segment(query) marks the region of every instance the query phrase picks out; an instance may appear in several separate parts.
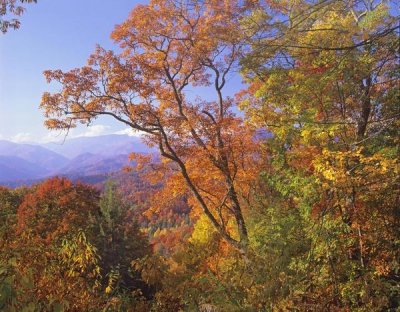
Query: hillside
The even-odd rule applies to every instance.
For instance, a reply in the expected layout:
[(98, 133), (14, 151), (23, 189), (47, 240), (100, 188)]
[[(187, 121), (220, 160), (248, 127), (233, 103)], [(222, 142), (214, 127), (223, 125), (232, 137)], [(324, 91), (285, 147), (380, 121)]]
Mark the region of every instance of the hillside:
[(5, 181), (11, 181), (25, 179), (38, 179), (42, 177), (46, 171), (47, 172), (46, 168), (41, 167), (24, 159), (14, 156), (0, 156), (0, 182)]

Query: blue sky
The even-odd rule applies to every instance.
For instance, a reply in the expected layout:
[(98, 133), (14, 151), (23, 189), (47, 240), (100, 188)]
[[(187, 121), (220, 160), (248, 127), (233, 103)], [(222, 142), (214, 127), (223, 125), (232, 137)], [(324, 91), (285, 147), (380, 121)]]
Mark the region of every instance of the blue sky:
[[(97, 43), (107, 48), (112, 48), (113, 44), (109, 36), (115, 25), (122, 22), (126, 18), (133, 7), (142, 1), (126, 0), (101, 1), (97, 0), (39, 0), (37, 4), (27, 5), (27, 9), (21, 19), (22, 24), (19, 30), (11, 30), (5, 35), (0, 35), (0, 138), (18, 141), (41, 141), (49, 139), (49, 132), (43, 125), (44, 117), (38, 108), (42, 92), (50, 90), (42, 74), (45, 69), (62, 69), (66, 70), (84, 65), (88, 56), (93, 50)], [(91, 135), (115, 132), (124, 128), (108, 119), (100, 119), (92, 128), (83, 127), (74, 131), (73, 135)]]

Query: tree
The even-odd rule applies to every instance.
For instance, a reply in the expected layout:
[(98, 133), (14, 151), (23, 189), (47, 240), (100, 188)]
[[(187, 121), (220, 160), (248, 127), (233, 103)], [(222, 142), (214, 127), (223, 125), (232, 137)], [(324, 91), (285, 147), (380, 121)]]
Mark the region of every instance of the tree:
[(25, 195), (17, 211), (17, 218), (16, 231), (18, 238), (14, 243), (15, 249), (18, 253), (17, 261), (20, 272), (30, 277), (32, 285), (27, 296), (35, 298), (35, 302), (44, 309), (55, 308), (56, 304), (71, 309), (87, 309), (91, 306), (99, 304), (100, 297), (96, 295), (99, 285), (100, 272), (97, 249), (91, 241), (90, 229), (99, 211), (98, 206), (99, 193), (94, 188), (80, 184), (75, 184), (64, 178), (52, 178), (32, 188), (31, 192)]
[(398, 229), (399, 199), (398, 156), (399, 96), (398, 55), (399, 39), (395, 31), (389, 31), (384, 35), (374, 36), (386, 29), (392, 29), (396, 19), (384, 2), (363, 8), (359, 2), (325, 2), (321, 10), (319, 4), (311, 5), (306, 1), (284, 3), (280, 9), (290, 25), (268, 48), (268, 41), (255, 40), (253, 52), (244, 63), (244, 71), (251, 85), (242, 104), (251, 122), (270, 131), (272, 135), (267, 141), (269, 170), (266, 179), (271, 187), (300, 210), (305, 233), (310, 242), (309, 254), (295, 257), (290, 266), (304, 279), (293, 284), (292, 295), (280, 304), (286, 308), (290, 305), (306, 309), (367, 309), (378, 310), (397, 309), (399, 294), (396, 284), (398, 277)]
[(148, 290), (132, 269), (131, 262), (147, 254), (148, 250), (147, 242), (133, 218), (132, 213), (113, 192), (110, 186), (100, 200), (99, 192), (92, 187), (70, 181), (64, 178), (52, 178), (32, 187), (16, 190), (0, 189), (1, 224), (0, 231), (0, 309), (6, 311), (41, 310), (73, 310), (94, 311), (99, 309), (128, 310), (134, 306), (136, 311), (147, 311), (141, 289)]
[(15, 251), (13, 247), (17, 236), (15, 232), (16, 218), (16, 212), (23, 196), (23, 192), (0, 187), (0, 310), (7, 310), (10, 302), (25, 295), (25, 289), (22, 287), (15, 287), (15, 281), (21, 280), (24, 278), (18, 272), (17, 264), (15, 260)]
[(20, 234), (27, 235), (32, 239), (50, 244), (55, 241), (56, 242), (62, 237), (73, 232), (75, 233), (80, 229), (84, 229), (89, 226), (88, 219), (93, 218), (99, 213), (97, 204), (99, 196), (99, 192), (92, 187), (81, 184), (74, 185), (72, 182), (64, 178), (57, 178), (57, 177), (45, 181), (39, 185), (33, 192), (26, 195), (17, 210), (17, 230)]
[(54, 178), (29, 188), (14, 191), (0, 190), (0, 205), (7, 214), (5, 218), (5, 233), (3, 233), (3, 223), (1, 228), (0, 263), (0, 308), (5, 311), (26, 310), (59, 310), (63, 308), (83, 310), (90, 310), (92, 306), (98, 306), (101, 302), (101, 293), (98, 292), (100, 277), (96, 247), (88, 239), (94, 218), (98, 210), (97, 202), (99, 194), (95, 189), (78, 184), (74, 185), (68, 179)]
[[(0, 29), (3, 33), (7, 32), (9, 28), (18, 29), (20, 26), (20, 21), (17, 19), (25, 10), (23, 6), (19, 5), (19, 3), (37, 3), (37, 0), (2, 0), (0, 7)], [(14, 17), (10, 19), (5, 19), (9, 15), (13, 15)]]
[[(349, 52), (353, 50), (368, 48), (397, 35), (400, 28), (398, 10), (396, 10), (397, 1), (385, 0), (353, 1), (347, 0), (340, 5), (335, 1), (324, 1), (318, 2), (311, 0), (297, 3), (293, 1), (282, 1), (278, 3), (267, 3), (266, 7), (259, 6), (248, 16), (242, 21), (248, 34), (247, 39), (253, 50), (242, 61), (244, 68), (251, 69), (252, 74), (256, 73), (267, 64), (262, 62), (266, 57), (275, 58), (274, 64), (281, 59), (288, 62), (294, 54), (314, 54), (324, 51)], [(338, 8), (338, 14), (347, 13), (349, 18), (361, 27), (347, 29), (338, 24), (331, 28), (319, 23), (325, 14), (331, 15)], [(314, 38), (342, 37), (352, 35), (352, 41), (345, 40), (341, 41), (337, 40), (332, 41), (326, 40), (319, 41)], [(379, 27), (369, 27), (379, 19), (380, 19)], [(303, 37), (301, 41), (297, 39)]]
[(98, 248), (98, 252), (101, 258), (100, 263), (102, 275), (108, 279), (105, 283), (107, 284), (107, 291), (114, 294), (121, 290), (134, 290), (143, 285), (132, 269), (131, 262), (136, 259), (143, 257), (149, 253), (147, 241), (143, 233), (141, 233), (138, 224), (134, 217), (133, 210), (127, 204), (123, 202), (120, 196), (116, 191), (113, 182), (108, 182), (99, 203), (100, 209), (100, 215), (96, 222), (96, 231), (98, 234), (95, 239), (95, 243)]
[(12, 230), (16, 223), (16, 215), (17, 209), (23, 197), (23, 190), (19, 191), (14, 191), (0, 186), (0, 225), (1, 223), (0, 230), (0, 249), (2, 246), (2, 244), (6, 244), (8, 242), (9, 238), (12, 234), (13, 230)]
[[(236, 103), (234, 99), (224, 95), (229, 78), (237, 63), (243, 48), (239, 21), (251, 6), (251, 2), (224, 1), (198, 1), (178, 2), (170, 0), (154, 0), (148, 5), (137, 6), (126, 21), (114, 30), (112, 37), (123, 50), (119, 55), (98, 47), (86, 66), (66, 72), (60, 70), (46, 71), (45, 76), (49, 82), (55, 80), (63, 85), (61, 92), (43, 94), (41, 105), (47, 119), (46, 124), (49, 129), (68, 129), (80, 122), (86, 124), (101, 115), (110, 116), (136, 130), (143, 131), (147, 144), (157, 146), (164, 159), (164, 168), (169, 168), (171, 185), (178, 191), (183, 191), (182, 183), (186, 183), (196, 204), (208, 218), (223, 238), (232, 246), (245, 253), (248, 243), (248, 235), (244, 217), (242, 196), (248, 198), (253, 180), (257, 156), (254, 134), (232, 110)], [(215, 94), (214, 101), (199, 97), (192, 99), (189, 93), (198, 91), (197, 87), (201, 87), (211, 94)]]

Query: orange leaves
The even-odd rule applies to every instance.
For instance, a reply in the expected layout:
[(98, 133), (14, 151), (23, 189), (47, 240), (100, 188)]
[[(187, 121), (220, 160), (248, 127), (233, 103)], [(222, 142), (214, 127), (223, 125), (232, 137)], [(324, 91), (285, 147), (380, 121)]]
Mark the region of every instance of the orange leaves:
[(62, 121), (55, 119), (49, 119), (44, 122), (45, 126), (50, 129), (67, 129), (71, 127), (71, 123), (66, 121)]
[(130, 161), (134, 161), (136, 162), (136, 166), (138, 170), (142, 170), (145, 164), (147, 164), (151, 159), (151, 155), (142, 154), (138, 153), (132, 153), (130, 154), (129, 155), (129, 159)]
[(26, 195), (17, 212), (18, 225), (17, 225), (19, 233), (25, 233), (34, 237), (38, 240), (43, 240), (49, 243), (71, 230), (71, 228), (78, 228), (87, 223), (88, 216), (96, 211), (96, 202), (98, 194), (93, 188), (81, 185), (73, 185), (72, 182), (62, 178), (53, 178), (37, 186), (36, 190), (30, 194)]

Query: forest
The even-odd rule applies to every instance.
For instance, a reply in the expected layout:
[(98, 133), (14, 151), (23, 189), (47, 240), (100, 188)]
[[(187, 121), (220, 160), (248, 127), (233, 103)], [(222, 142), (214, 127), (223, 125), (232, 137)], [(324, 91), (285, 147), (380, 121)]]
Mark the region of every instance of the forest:
[[(0, 311), (166, 311), (250, 311), (400, 311), (400, 167), (399, 163), (400, 89), (400, 24), (398, 2), (381, 0), (151, 0), (133, 8), (126, 20), (117, 25), (111, 34), (114, 50), (96, 46), (84, 66), (70, 69), (43, 69), (49, 88), (38, 105), (48, 129), (68, 132), (75, 127), (91, 124), (100, 118), (109, 118), (140, 133), (143, 142), (157, 152), (153, 154), (130, 153), (131, 165), (108, 181), (90, 185), (59, 176), (18, 188), (0, 187)], [(37, 1), (4, 0), (0, 3), (1, 29), (6, 37), (19, 31), (19, 15)]]

